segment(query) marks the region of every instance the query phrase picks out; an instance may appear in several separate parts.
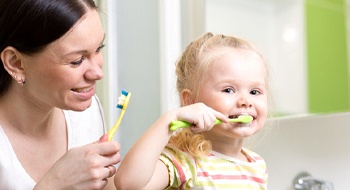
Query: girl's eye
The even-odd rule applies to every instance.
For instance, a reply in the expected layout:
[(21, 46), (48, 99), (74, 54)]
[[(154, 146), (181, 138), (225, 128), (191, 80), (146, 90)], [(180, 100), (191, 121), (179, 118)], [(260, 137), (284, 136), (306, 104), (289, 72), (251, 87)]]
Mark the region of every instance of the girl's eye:
[(101, 49), (105, 47), (105, 44), (103, 44), (97, 48), (96, 53), (98, 53), (102, 50)]
[(224, 92), (229, 93), (234, 93), (234, 89), (230, 88), (227, 88), (223, 90)]
[(259, 95), (261, 93), (257, 90), (252, 90), (250, 93), (250, 94), (255, 95)]
[(83, 55), (78, 61), (70, 62), (71, 65), (78, 66), (79, 65), (84, 61), (85, 57)]

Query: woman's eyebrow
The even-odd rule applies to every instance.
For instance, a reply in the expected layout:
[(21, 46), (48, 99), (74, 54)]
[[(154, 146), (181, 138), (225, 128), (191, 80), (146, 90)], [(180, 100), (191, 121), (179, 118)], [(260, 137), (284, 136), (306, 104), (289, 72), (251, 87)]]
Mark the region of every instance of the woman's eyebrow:
[[(75, 54), (84, 54), (88, 53), (88, 50), (79, 50), (71, 52), (70, 52), (63, 56), (67, 56)], [(106, 35), (105, 33), (102, 40), (100, 43), (101, 46), (104, 42)], [(99, 48), (98, 46), (97, 49)]]

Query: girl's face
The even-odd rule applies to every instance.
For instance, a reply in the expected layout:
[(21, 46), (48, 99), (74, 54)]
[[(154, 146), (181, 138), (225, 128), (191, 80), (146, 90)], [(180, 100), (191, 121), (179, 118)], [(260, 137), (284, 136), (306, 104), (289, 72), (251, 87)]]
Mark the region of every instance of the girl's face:
[(216, 125), (213, 129), (208, 132), (210, 134), (220, 134), (219, 137), (227, 136), (230, 139), (241, 139), (252, 135), (262, 128), (264, 126), (267, 116), (268, 105), (267, 107), (266, 69), (262, 59), (253, 51), (230, 48), (222, 48), (217, 51), (223, 52), (221, 58), (215, 63), (210, 65), (203, 86), (200, 87), (197, 96), (196, 102), (203, 102), (208, 106), (226, 115), (230, 118), (235, 118), (241, 115), (251, 115), (254, 119), (251, 124), (232, 123)]
[(72, 29), (59, 39), (50, 44), (43, 52), (29, 56), (23, 55), (22, 63), (24, 70), (24, 74), (26, 83), (22, 88), (27, 91), (26, 96), (29, 102), (38, 106), (47, 108), (58, 107), (62, 109), (81, 111), (87, 109), (91, 104), (91, 99), (95, 92), (95, 83), (103, 77), (103, 71), (101, 70), (103, 63), (102, 53), (100, 51), (103, 46), (104, 34), (98, 13), (96, 10), (90, 10), (77, 23)]

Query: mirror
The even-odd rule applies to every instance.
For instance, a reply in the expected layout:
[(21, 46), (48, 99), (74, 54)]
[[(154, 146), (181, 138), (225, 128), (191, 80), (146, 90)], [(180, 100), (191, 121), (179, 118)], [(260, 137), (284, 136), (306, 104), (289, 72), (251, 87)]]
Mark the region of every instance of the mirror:
[(329, 1), (295, 0), (250, 0), (246, 1), (234, 0), (200, 0), (188, 1), (182, 0), (182, 23), (183, 47), (191, 41), (207, 31), (242, 37), (256, 45), (266, 57), (271, 67), (271, 85), (273, 100), (272, 110), (275, 116), (300, 114), (321, 113), (349, 111), (349, 79), (347, 37), (348, 31), (347, 26), (348, 20), (346, 14), (346, 3), (342, 4)]

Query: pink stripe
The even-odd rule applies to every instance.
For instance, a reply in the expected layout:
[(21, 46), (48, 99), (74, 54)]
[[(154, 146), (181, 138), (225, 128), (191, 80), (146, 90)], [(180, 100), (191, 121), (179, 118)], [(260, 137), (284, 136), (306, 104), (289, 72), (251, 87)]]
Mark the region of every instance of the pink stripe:
[(248, 180), (253, 181), (259, 183), (266, 183), (264, 179), (259, 178), (250, 176), (242, 175), (210, 175), (206, 172), (198, 172), (197, 175), (203, 177), (211, 177), (213, 179), (223, 179), (240, 180)]
[(263, 160), (263, 158), (258, 156), (257, 156), (252, 157), (256, 160)]
[(179, 173), (180, 181), (181, 185), (180, 185), (179, 189), (183, 189), (184, 182), (186, 182), (186, 178), (183, 170), (182, 169), (181, 165), (174, 159), (172, 161), (176, 168)]

